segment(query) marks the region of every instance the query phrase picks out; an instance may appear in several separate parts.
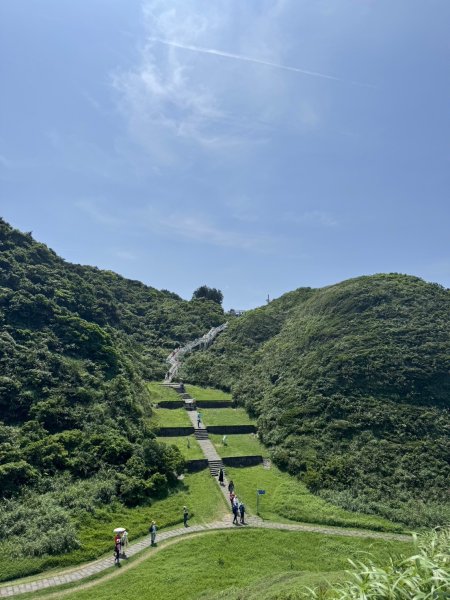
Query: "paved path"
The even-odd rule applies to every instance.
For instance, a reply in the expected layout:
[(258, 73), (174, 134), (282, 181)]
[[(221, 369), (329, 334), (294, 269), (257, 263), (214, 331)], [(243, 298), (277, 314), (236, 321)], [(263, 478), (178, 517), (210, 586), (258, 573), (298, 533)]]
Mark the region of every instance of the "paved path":
[[(111, 557), (101, 559), (87, 564), (79, 568), (68, 569), (50, 577), (46, 577), (25, 583), (0, 587), (0, 598), (5, 598), (24, 593), (34, 592), (70, 583), (75, 583), (113, 567), (114, 559), (111, 551)], [(359, 530), (352, 530), (336, 528), (328, 528), (320, 526), (270, 522), (255, 516), (246, 516), (246, 526), (266, 529), (285, 530), (290, 531), (320, 533), (320, 534), (402, 541), (412, 541), (411, 536), (396, 534), (390, 534)], [(161, 532), (157, 534), (157, 543), (173, 538), (184, 536), (191, 533), (225, 529), (241, 529), (244, 525), (232, 526), (232, 516), (231, 511), (229, 515), (224, 515), (223, 519), (203, 525), (194, 525)], [(148, 535), (135, 544), (130, 544), (127, 550), (127, 556), (131, 557), (141, 551), (150, 547), (150, 536)]]
[[(113, 553), (111, 548), (111, 556), (94, 561), (83, 566), (64, 570), (50, 577), (45, 577), (24, 583), (0, 586), (0, 598), (5, 598), (24, 593), (28, 593), (63, 585), (69, 583), (75, 583), (113, 567), (114, 563)], [(412, 537), (404, 535), (381, 533), (369, 531), (337, 528), (314, 525), (304, 525), (264, 521), (258, 516), (246, 515), (246, 525), (257, 528), (319, 533), (327, 535), (337, 535), (349, 537), (360, 537), (389, 540), (412, 541)], [(229, 515), (225, 513), (222, 519), (207, 524), (184, 527), (162, 532), (157, 534), (157, 542), (186, 535), (192, 533), (223, 529), (240, 529), (243, 525), (233, 526), (232, 521), (233, 516), (230, 509)], [(209, 439), (197, 439), (199, 445), (208, 461), (222, 461), (212, 443)], [(135, 544), (130, 544), (127, 549), (127, 556), (131, 557), (150, 546), (150, 536), (148, 535)], [(197, 411), (189, 410), (188, 414), (195, 428), (197, 428)], [(228, 485), (225, 478), (225, 485), (220, 488), (229, 505)]]

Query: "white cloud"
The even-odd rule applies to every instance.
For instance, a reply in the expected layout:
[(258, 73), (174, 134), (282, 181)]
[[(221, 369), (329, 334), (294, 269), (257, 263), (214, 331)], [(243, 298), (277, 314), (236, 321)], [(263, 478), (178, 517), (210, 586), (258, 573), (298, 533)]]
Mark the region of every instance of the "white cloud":
[(173, 0), (148, 0), (143, 9), (146, 38), (141, 48), (139, 62), (130, 70), (113, 74), (112, 82), (133, 139), (146, 149), (157, 164), (187, 164), (197, 157), (224, 156), (223, 149), (229, 157), (258, 144), (265, 144), (277, 130), (295, 131), (300, 134), (309, 133), (319, 128), (322, 122), (321, 105), (313, 89), (307, 89), (307, 82), (323, 79), (325, 84), (338, 84), (342, 79), (329, 73), (307, 69), (308, 64), (296, 66), (298, 53), (289, 54), (297, 40), (285, 32), (286, 25), (295, 10), (295, 2), (270, 0), (258, 5), (234, 2), (227, 0), (189, 2)]

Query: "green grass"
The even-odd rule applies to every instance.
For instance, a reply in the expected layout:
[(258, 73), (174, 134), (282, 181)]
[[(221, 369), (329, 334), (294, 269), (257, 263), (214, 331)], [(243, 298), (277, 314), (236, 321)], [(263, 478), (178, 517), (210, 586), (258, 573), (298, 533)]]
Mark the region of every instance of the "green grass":
[(235, 434), (227, 435), (227, 445), (223, 446), (223, 435), (215, 434), (210, 434), (209, 437), (214, 445), (218, 453), (222, 457), (231, 457), (255, 455), (261, 455), (265, 457), (269, 456), (267, 448), (257, 439), (256, 434)]
[(127, 508), (117, 503), (96, 511), (91, 515), (84, 517), (77, 527), (78, 537), (82, 544), (82, 548), (64, 555), (19, 559), (4, 556), (0, 564), (0, 580), (22, 577), (56, 567), (66, 567), (95, 559), (106, 553), (112, 553), (113, 528), (121, 526), (128, 528), (130, 542), (147, 534), (151, 520), (155, 520), (160, 529), (177, 525), (183, 522), (183, 505), (188, 506), (191, 516), (190, 524), (205, 523), (220, 518), (225, 508), (225, 501), (216, 483), (207, 470), (192, 474), (187, 474), (177, 487), (167, 498), (153, 501), (151, 505)]
[(269, 520), (289, 520), (299, 522), (315, 523), (326, 525), (352, 527), (388, 531), (403, 531), (402, 527), (387, 520), (376, 516), (350, 512), (335, 506), (312, 494), (303, 483), (273, 466), (268, 470), (259, 465), (254, 467), (238, 468), (226, 467), (228, 479), (233, 479), (238, 497), (242, 499), (252, 513), (256, 514), (256, 489), (265, 489), (267, 493), (259, 498), (259, 512), (262, 517)]
[(157, 437), (158, 442), (177, 446), (175, 447), (179, 448), (183, 456), (186, 460), (195, 459), (200, 459), (204, 458), (203, 452), (193, 434), (188, 436), (166, 437)]
[(186, 410), (183, 408), (176, 409), (160, 408), (154, 408), (151, 423), (155, 427), (188, 427), (192, 425)]
[(202, 420), (207, 427), (211, 425), (242, 425), (255, 424), (255, 421), (251, 419), (243, 408), (223, 408), (203, 409), (199, 408), (202, 416)]
[(264, 577), (287, 573), (305, 576), (323, 573), (324, 580), (331, 571), (334, 581), (348, 566), (347, 558), (359, 559), (370, 551), (377, 561), (387, 561), (388, 555), (407, 552), (412, 546), (402, 543), (306, 533), (236, 529), (207, 534), (183, 540), (161, 551), (143, 562), (124, 572), (119, 577), (85, 590), (79, 589), (68, 595), (68, 600), (108, 600), (117, 595), (119, 590), (125, 591), (127, 600), (147, 598), (170, 600), (179, 600), (205, 597), (221, 590), (255, 584)]
[(155, 382), (151, 382), (147, 384), (150, 396), (150, 401), (153, 403), (158, 403), (162, 401), (175, 401), (180, 400), (180, 396), (174, 389), (167, 387), (163, 386), (159, 383)]
[(232, 396), (230, 393), (215, 389), (216, 388), (205, 388), (188, 384), (190, 385), (185, 385), (186, 392), (192, 397), (198, 400), (225, 400), (229, 401), (232, 400)]

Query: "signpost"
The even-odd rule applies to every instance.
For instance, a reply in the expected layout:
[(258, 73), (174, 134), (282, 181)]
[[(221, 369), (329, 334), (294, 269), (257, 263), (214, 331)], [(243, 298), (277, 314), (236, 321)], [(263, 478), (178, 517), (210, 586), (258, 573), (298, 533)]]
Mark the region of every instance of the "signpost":
[(257, 500), (256, 504), (257, 506), (257, 510), (256, 510), (258, 517), (259, 515), (259, 496), (264, 495), (265, 495), (266, 491), (262, 489), (257, 489)]

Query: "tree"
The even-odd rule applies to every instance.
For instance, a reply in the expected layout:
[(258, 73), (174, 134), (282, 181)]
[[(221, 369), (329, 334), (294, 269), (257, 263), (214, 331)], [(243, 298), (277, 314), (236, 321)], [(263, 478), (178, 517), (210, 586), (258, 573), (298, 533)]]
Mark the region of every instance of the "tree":
[(223, 294), (220, 290), (215, 288), (211, 288), (205, 285), (203, 285), (196, 289), (193, 293), (192, 299), (199, 299), (203, 298), (221, 304), (223, 300)]

